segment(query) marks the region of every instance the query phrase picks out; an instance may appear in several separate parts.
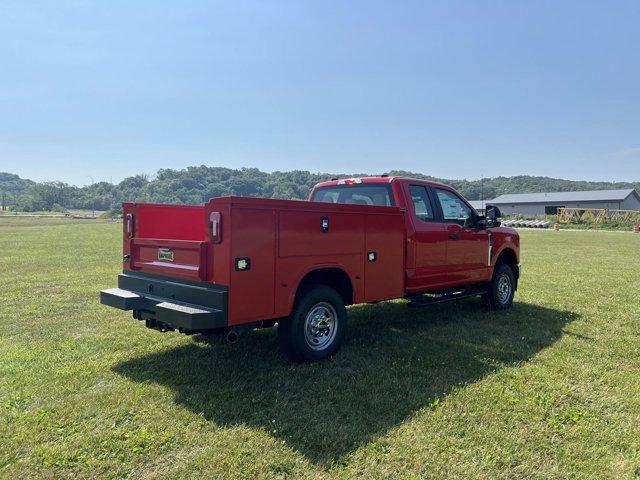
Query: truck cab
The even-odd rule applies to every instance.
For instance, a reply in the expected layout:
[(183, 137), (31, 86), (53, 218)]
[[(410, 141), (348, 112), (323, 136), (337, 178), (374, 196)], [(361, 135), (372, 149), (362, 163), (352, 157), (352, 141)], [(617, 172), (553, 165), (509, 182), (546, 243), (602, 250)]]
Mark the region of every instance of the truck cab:
[[(403, 211), (406, 236), (406, 269), (405, 290), (408, 295), (463, 285), (485, 282), (491, 278), (494, 265), (497, 260), (508, 263), (515, 273), (516, 281), (519, 276), (519, 235), (513, 228), (499, 227), (499, 222), (479, 215), (464, 197), (450, 186), (436, 182), (408, 178), (379, 176), (362, 178), (334, 180), (317, 184), (309, 194), (309, 201), (369, 205), (397, 206)], [(496, 210), (489, 208), (495, 214)]]
[(101, 291), (101, 303), (133, 313), (133, 317), (154, 330), (221, 335), (233, 343), (244, 330), (277, 326), (282, 353), (293, 361), (317, 361), (332, 355), (340, 348), (348, 319), (347, 305), (405, 298), (411, 308), (478, 295), (484, 306), (499, 310), (511, 307), (520, 274), (519, 236), (515, 230), (500, 226), (498, 208), (489, 206), (486, 217), (478, 214), (461, 194), (441, 183), (401, 177), (378, 176), (361, 178), (335, 179), (315, 185), (306, 201), (229, 197), (214, 198), (202, 205), (123, 204), (123, 271), (118, 277), (118, 287)]

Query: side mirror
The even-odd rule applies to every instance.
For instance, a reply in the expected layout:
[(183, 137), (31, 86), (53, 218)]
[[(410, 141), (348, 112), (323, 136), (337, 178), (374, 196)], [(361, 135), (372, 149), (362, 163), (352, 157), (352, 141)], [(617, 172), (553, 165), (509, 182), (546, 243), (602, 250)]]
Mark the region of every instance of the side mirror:
[(499, 226), (500, 224), (499, 219), (502, 215), (498, 207), (493, 205), (488, 205), (485, 210), (486, 214), (487, 223), (492, 226)]

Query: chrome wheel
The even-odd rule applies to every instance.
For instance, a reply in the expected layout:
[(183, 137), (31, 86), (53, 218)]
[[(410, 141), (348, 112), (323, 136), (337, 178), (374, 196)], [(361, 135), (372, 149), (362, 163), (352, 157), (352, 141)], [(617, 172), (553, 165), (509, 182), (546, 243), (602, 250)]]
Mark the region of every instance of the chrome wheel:
[(500, 304), (506, 304), (510, 299), (513, 287), (511, 279), (509, 275), (504, 272), (500, 277), (498, 281), (497, 290), (497, 299)]
[(338, 321), (338, 316), (333, 306), (326, 302), (321, 302), (316, 304), (311, 308), (306, 316), (304, 326), (304, 334), (307, 345), (312, 349), (318, 351), (323, 350), (330, 346), (336, 336)]

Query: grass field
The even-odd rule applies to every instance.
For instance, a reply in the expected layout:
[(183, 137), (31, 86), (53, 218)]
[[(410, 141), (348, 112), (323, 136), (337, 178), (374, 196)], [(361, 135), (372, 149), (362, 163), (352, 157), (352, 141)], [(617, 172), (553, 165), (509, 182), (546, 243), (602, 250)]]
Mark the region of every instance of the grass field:
[(341, 352), (331, 360), (311, 365), (288, 365), (278, 354), (275, 330), (248, 332), (236, 345), (211, 345), (205, 338), (149, 331), (127, 314), (99, 305), (98, 290), (113, 286), (121, 261), (120, 224), (52, 219), (0, 219), (0, 477), (10, 479), (43, 478), (500, 478), (640, 478), (640, 235), (630, 233), (522, 231), (523, 276), (514, 307), (508, 312), (484, 312), (476, 299), (412, 311), (402, 301), (350, 308), (350, 332)]

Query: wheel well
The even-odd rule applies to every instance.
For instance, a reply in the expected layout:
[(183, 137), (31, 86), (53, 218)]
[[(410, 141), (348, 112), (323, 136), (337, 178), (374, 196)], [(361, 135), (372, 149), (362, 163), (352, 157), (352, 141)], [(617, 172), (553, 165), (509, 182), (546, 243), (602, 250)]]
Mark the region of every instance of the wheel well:
[(519, 270), (517, 267), (518, 263), (516, 255), (514, 251), (509, 248), (507, 248), (501, 252), (496, 261), (496, 265), (500, 263), (506, 264), (510, 266), (517, 280), (519, 274)]
[(324, 268), (309, 272), (304, 277), (299, 284), (296, 293), (296, 302), (299, 296), (308, 286), (318, 284), (325, 285), (334, 289), (339, 293), (343, 300), (345, 305), (351, 305), (353, 302), (353, 287), (350, 278), (342, 269), (336, 268)]

